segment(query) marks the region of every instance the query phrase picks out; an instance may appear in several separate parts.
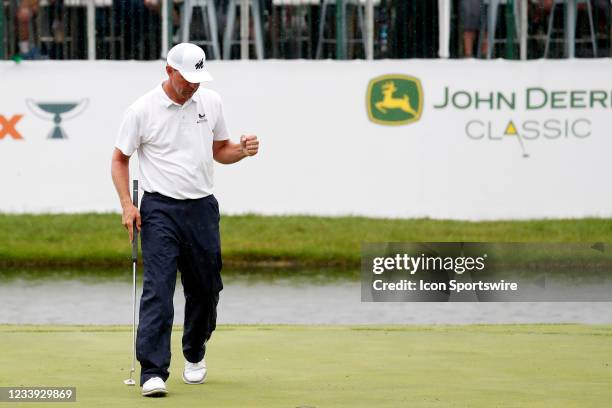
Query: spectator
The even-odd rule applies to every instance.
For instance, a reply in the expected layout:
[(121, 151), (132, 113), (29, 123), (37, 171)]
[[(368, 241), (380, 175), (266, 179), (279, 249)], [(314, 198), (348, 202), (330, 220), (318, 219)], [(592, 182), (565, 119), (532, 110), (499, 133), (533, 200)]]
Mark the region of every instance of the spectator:
[(38, 12), (39, 6), (38, 0), (20, 0), (17, 10), (17, 20), (18, 42), (19, 53), (23, 59), (34, 59), (39, 57), (39, 53), (36, 47), (31, 47), (31, 42), (29, 25), (31, 21)]
[[(483, 12), (484, 5), (482, 0), (460, 0), (460, 15), (463, 31), (463, 57), (470, 58), (474, 57), (475, 45), (477, 38), (477, 36), (481, 28), (480, 23)], [(483, 55), (486, 54), (487, 45), (485, 39), (481, 45)], [(486, 39), (486, 32), (484, 32), (481, 38)]]

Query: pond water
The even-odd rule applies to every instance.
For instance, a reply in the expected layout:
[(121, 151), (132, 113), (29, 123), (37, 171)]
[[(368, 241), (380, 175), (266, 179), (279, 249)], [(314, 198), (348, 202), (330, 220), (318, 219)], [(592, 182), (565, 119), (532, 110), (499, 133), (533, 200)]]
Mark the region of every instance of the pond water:
[[(612, 303), (601, 302), (449, 303), (361, 303), (361, 287), (356, 273), (348, 277), (346, 272), (322, 271), (289, 271), (285, 273), (261, 271), (257, 273), (225, 273), (224, 278), (225, 289), (221, 292), (218, 317), (219, 324), (251, 323), (320, 324), (458, 324), (481, 323), (612, 323)], [(131, 324), (132, 302), (131, 270), (124, 272), (93, 272), (75, 271), (57, 272), (9, 271), (0, 272), (0, 323), (23, 324)], [(178, 281), (175, 296), (175, 325), (183, 322), (184, 302), (181, 285)], [(141, 289), (139, 281), (138, 295)]]

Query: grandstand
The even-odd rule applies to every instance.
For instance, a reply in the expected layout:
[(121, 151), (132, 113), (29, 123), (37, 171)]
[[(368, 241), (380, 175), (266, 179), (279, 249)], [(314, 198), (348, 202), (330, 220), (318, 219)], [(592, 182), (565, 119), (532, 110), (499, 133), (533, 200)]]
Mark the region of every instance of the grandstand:
[(364, 59), (457, 58), (467, 57), (516, 59), (609, 57), (611, 53), (611, 3), (607, 0), (445, 0), (432, 1), (406, 0), (76, 0), (2, 0), (0, 11), (0, 59), (87, 59), (152, 60), (162, 58), (170, 45), (187, 40), (204, 46), (210, 59)]

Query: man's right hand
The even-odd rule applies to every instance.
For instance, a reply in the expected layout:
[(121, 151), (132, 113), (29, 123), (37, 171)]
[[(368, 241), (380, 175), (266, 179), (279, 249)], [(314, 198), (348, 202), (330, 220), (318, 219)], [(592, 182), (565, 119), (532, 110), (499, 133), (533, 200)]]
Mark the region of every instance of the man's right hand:
[(137, 207), (130, 203), (123, 208), (122, 221), (123, 225), (128, 231), (130, 242), (133, 242), (134, 235), (133, 226), (134, 220), (136, 220), (136, 225), (139, 232), (141, 228), (141, 218), (140, 213)]

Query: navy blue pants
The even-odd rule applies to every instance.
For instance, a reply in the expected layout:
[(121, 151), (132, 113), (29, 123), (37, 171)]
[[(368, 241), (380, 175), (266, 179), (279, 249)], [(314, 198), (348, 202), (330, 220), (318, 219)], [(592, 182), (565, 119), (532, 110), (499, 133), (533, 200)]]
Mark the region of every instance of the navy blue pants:
[(155, 193), (145, 193), (141, 203), (141, 237), (144, 268), (143, 289), (140, 303), (139, 322), (137, 337), (137, 358), (141, 365), (141, 385), (152, 377), (161, 377), (164, 381), (168, 378), (171, 353), (170, 342), (174, 314), (173, 299), (178, 268), (185, 295), (184, 331), (182, 341), (183, 354), (186, 360), (195, 363), (204, 358), (205, 344), (216, 327), (216, 309), (222, 285), (220, 273), (222, 267), (219, 231), (219, 212), (217, 200), (211, 195), (200, 199), (188, 200), (178, 200)]

